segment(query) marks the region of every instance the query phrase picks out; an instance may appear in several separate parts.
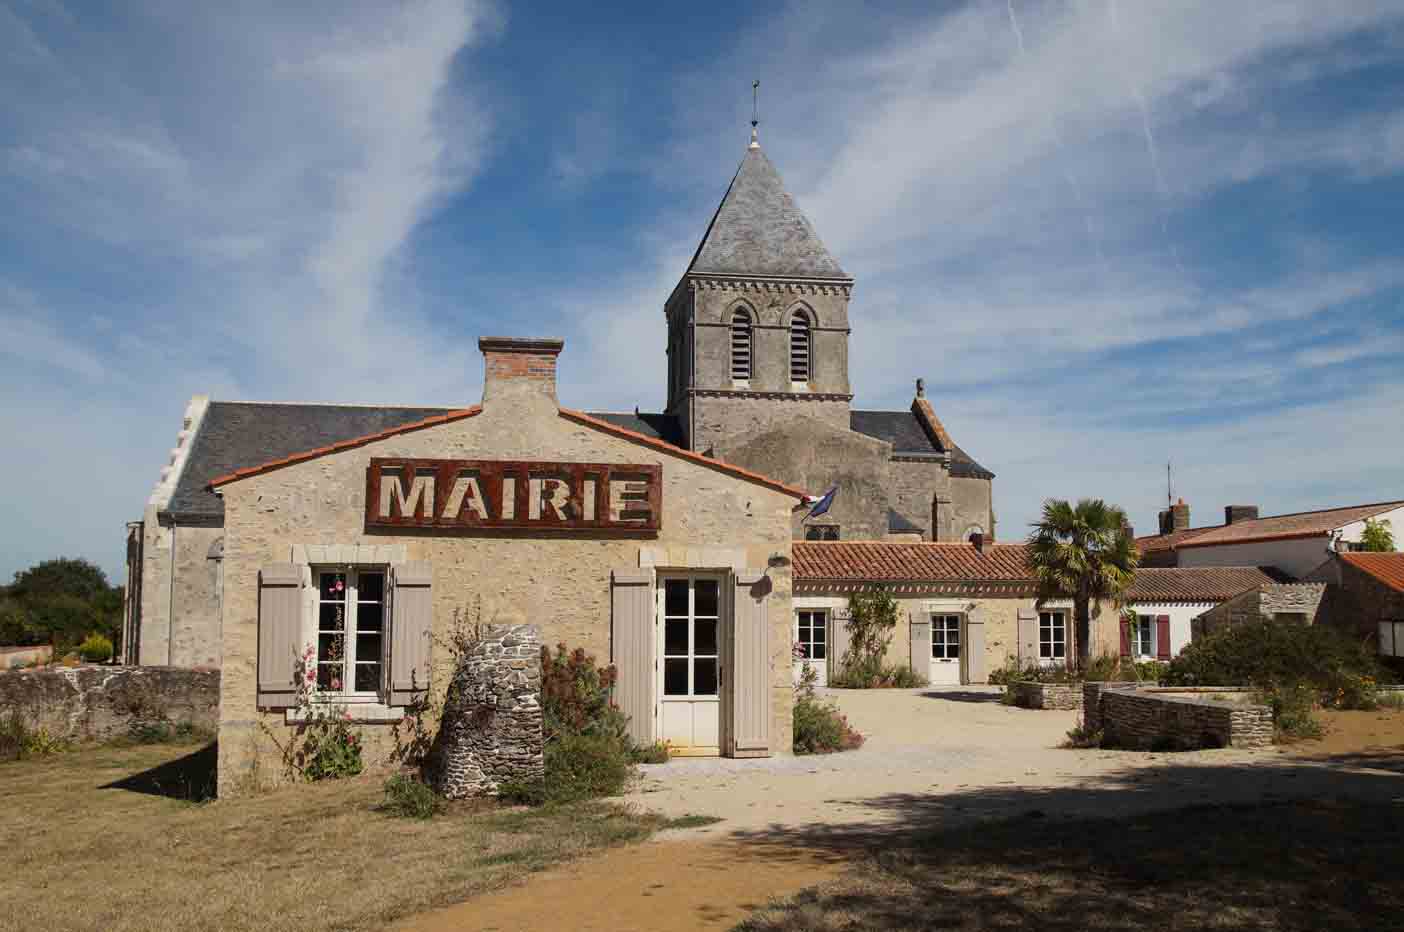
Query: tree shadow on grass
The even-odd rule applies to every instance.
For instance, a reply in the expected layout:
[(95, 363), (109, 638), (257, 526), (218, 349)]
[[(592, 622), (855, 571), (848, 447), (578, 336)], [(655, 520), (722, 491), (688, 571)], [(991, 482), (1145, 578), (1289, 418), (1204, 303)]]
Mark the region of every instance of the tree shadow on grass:
[(754, 915), (744, 928), (770, 930), (873, 930), (1039, 928), (1045, 931), (1220, 928), (1258, 929), (1393, 928), (1404, 926), (1404, 886), (1397, 882), (1400, 840), (1404, 833), (1404, 754), (1325, 762), (1273, 759), (1221, 765), (1193, 763), (1125, 770), (1075, 787), (1004, 786), (928, 794), (895, 794), (846, 804), (870, 807), (874, 820), (850, 824), (777, 827), (736, 836), (769, 851), (813, 848), (854, 858), (857, 865), (840, 878)]
[(217, 742), (213, 742), (194, 752), (144, 771), (104, 785), (100, 789), (117, 789), (191, 802), (204, 802), (215, 798), (217, 782), (216, 778), (218, 757)]

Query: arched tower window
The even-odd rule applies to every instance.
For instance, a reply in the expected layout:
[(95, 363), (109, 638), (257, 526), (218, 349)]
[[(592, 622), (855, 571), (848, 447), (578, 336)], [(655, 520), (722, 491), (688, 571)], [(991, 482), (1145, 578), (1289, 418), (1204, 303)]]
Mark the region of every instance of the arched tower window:
[(744, 308), (738, 307), (733, 312), (731, 319), (731, 375), (733, 380), (750, 380), (752, 373), (752, 362), (753, 330), (751, 314)]
[(790, 324), (790, 378), (792, 382), (809, 382), (812, 377), (812, 324), (808, 313), (802, 309), (794, 312)]

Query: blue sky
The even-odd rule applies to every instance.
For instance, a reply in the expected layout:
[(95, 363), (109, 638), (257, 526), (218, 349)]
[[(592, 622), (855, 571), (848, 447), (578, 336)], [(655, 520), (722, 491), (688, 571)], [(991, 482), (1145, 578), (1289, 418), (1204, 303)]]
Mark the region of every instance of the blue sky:
[(481, 395), (480, 333), (563, 336), (562, 399), (577, 408), (658, 409), (665, 392), (663, 305), (745, 149), (752, 78), (762, 80), (762, 143), (831, 249), (858, 282), (851, 310), (855, 405), (905, 408), (918, 375), (956, 440), (994, 472), (999, 537), (1022, 536), (1043, 498), (1101, 495), (1128, 508), (1138, 529), (1153, 529), (1168, 460), (1197, 521), (1219, 520), (1224, 503), (1258, 503), (1266, 513), (1404, 497), (1404, 261), (1404, 2), (1001, 2), (860, 6), (853, 4), (658, 6), (436, 2), (291, 4), (0, 2), (0, 433), (7, 441), (0, 511), (0, 578), (49, 555), (86, 555), (120, 578), (124, 521), (139, 518), (191, 397), (460, 405)]

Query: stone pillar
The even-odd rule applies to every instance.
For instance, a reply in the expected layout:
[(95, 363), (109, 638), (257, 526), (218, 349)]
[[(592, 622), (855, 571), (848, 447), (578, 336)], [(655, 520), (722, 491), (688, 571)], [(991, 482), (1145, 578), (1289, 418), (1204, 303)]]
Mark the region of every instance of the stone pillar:
[(544, 772), (540, 645), (539, 629), (531, 624), (487, 626), (478, 640), (461, 659), (450, 681), (440, 725), (426, 768), (429, 783), (446, 798), (496, 794), (500, 785), (508, 781), (528, 783), (541, 779)]

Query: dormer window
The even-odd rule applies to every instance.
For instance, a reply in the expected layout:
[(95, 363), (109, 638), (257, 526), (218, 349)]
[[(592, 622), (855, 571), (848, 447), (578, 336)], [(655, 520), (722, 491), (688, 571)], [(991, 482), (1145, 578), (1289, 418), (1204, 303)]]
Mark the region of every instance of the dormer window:
[(731, 320), (731, 376), (734, 381), (747, 381), (752, 377), (752, 348), (753, 328), (751, 315), (747, 309), (738, 306), (733, 312)]
[(801, 309), (794, 312), (790, 324), (790, 382), (805, 383), (810, 382), (812, 375), (812, 322), (807, 312)]

